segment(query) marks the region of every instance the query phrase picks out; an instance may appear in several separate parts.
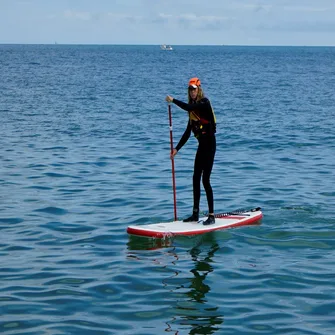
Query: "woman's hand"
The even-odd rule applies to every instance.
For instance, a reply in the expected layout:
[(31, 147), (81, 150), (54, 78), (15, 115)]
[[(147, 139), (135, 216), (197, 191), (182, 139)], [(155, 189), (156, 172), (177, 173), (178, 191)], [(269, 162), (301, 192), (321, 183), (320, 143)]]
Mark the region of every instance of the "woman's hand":
[(168, 95), (167, 95), (165, 99), (167, 102), (172, 103), (173, 101), (173, 97), (172, 97)]
[(170, 155), (170, 159), (174, 159), (174, 157), (177, 153), (178, 151), (174, 148)]

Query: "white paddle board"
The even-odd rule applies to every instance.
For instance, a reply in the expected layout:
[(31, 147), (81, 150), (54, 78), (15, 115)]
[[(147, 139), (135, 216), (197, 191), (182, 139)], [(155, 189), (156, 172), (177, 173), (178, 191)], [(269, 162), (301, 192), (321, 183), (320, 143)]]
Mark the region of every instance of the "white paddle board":
[(203, 217), (197, 222), (190, 222), (176, 221), (164, 223), (159, 223), (143, 225), (134, 225), (128, 226), (127, 231), (128, 234), (142, 236), (157, 238), (161, 238), (180, 235), (195, 235), (233, 227), (253, 224), (260, 220), (263, 216), (260, 207), (248, 210), (239, 210), (215, 215), (215, 223), (210, 225), (203, 225), (203, 223), (208, 217)]

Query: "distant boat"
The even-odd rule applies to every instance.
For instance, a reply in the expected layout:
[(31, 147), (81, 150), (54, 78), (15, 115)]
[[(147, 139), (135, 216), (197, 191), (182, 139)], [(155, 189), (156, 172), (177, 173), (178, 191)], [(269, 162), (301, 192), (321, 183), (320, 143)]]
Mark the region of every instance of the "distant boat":
[(163, 50), (173, 50), (173, 49), (171, 45), (169, 45), (164, 44), (159, 47)]

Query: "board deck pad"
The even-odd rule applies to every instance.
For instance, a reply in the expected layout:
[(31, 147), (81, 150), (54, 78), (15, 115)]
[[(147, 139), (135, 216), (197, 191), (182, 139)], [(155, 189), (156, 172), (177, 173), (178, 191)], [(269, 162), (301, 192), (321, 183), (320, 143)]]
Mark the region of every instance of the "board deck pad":
[(175, 236), (181, 236), (194, 235), (240, 226), (253, 224), (260, 220), (263, 216), (262, 209), (258, 207), (248, 210), (239, 210), (215, 215), (215, 223), (210, 225), (203, 225), (203, 223), (208, 217), (199, 218), (201, 219), (197, 222), (191, 222), (175, 221), (163, 223), (158, 223), (143, 225), (132, 225), (128, 226), (127, 231), (128, 234), (142, 236), (157, 238), (161, 238)]

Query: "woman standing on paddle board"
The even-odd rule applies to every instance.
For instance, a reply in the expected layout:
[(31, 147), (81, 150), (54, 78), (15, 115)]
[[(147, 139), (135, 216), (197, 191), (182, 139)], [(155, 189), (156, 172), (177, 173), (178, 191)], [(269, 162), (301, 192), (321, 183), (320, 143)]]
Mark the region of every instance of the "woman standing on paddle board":
[(206, 225), (215, 223), (214, 212), (214, 204), (213, 193), (210, 181), (210, 177), (213, 165), (216, 148), (216, 140), (215, 136), (216, 130), (216, 118), (209, 99), (205, 97), (202, 89), (200, 80), (196, 77), (190, 79), (188, 87), (188, 103), (180, 101), (168, 95), (165, 101), (175, 104), (188, 112), (189, 117), (186, 129), (179, 142), (171, 154), (171, 160), (188, 140), (192, 131), (198, 142), (198, 149), (195, 157), (193, 179), (193, 214), (188, 218), (183, 220), (184, 222), (199, 221), (200, 188), (201, 177), (206, 193), (209, 211), (209, 215), (207, 220), (202, 223)]

